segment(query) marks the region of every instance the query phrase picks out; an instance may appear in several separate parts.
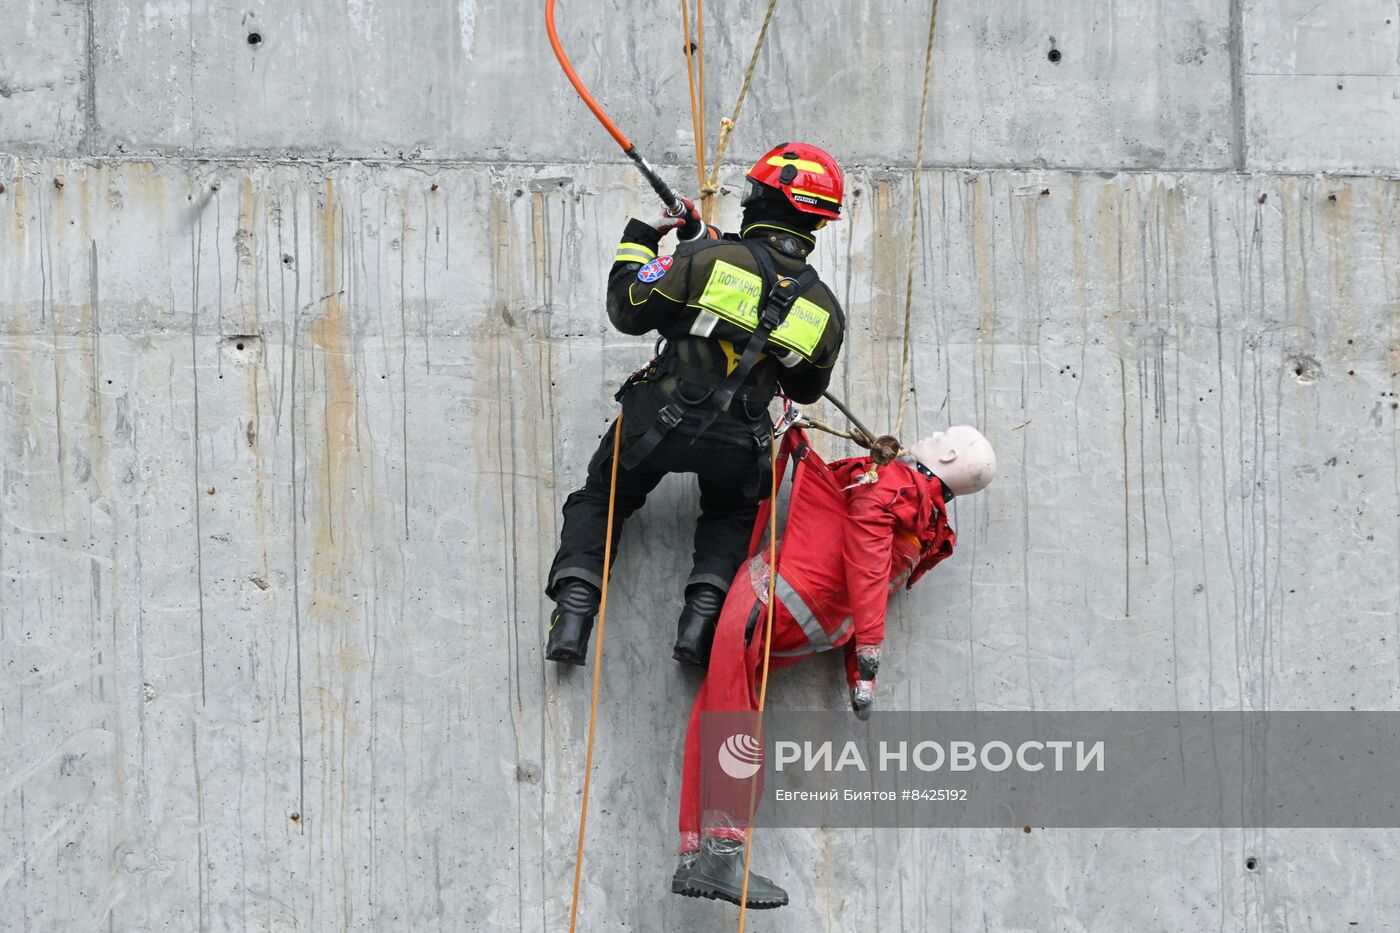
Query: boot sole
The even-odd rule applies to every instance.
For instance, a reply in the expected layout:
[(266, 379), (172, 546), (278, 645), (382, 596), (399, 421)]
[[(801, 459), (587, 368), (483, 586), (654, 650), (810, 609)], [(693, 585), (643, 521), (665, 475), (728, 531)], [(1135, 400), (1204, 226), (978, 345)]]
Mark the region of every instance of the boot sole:
[(677, 661), (697, 668), (703, 670), (707, 670), (707, 663), (703, 662), (692, 652), (677, 648), (673, 650), (673, 659)]
[[(672, 893), (690, 897), (714, 899), (726, 901), (737, 906), (740, 902), (740, 892), (731, 890), (718, 885), (700, 885), (693, 882), (689, 883), (672, 878)], [(763, 900), (750, 897), (746, 909), (775, 909), (787, 905), (789, 901), (785, 898), (779, 900)]]
[(557, 663), (574, 665), (575, 666), (583, 666), (586, 660), (585, 658), (571, 652), (552, 652), (546, 654), (546, 659)]

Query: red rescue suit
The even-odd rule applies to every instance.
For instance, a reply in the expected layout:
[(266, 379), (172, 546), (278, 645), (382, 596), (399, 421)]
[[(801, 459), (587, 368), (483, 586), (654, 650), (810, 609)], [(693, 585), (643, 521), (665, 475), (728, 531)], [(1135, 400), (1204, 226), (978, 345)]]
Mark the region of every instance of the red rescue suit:
[[(956, 535), (948, 525), (942, 481), (900, 461), (877, 468), (877, 479), (863, 482), (873, 467), (869, 457), (844, 459), (827, 465), (811, 450), (803, 433), (795, 428), (784, 435), (778, 470), (780, 478), (789, 457), (795, 462), (787, 522), (779, 545), (770, 668), (786, 667), (823, 650), (844, 648), (848, 682), (853, 686), (857, 678), (856, 647), (882, 644), (888, 595), (901, 582), (910, 588), (924, 573), (952, 553)], [(701, 822), (701, 715), (711, 711), (757, 711), (768, 593), (768, 499), (758, 515), (747, 560), (731, 584), (718, 625), (707, 673), (694, 701), (687, 732), (679, 824), (683, 851), (698, 845)], [(731, 812), (727, 826), (706, 827), (723, 836), (741, 832), (746, 820)]]

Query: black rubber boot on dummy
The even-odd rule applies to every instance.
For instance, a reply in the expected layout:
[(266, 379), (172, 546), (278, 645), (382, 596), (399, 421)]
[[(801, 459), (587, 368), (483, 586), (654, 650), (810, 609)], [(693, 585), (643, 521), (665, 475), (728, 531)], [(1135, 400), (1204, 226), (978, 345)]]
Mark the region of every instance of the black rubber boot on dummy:
[(725, 593), (711, 584), (699, 583), (688, 588), (686, 602), (678, 621), (678, 634), (673, 653), (673, 659), (702, 668), (707, 668), (712, 644), (725, 597)]
[[(744, 842), (717, 837), (705, 836), (698, 853), (688, 853), (680, 857), (680, 863), (672, 879), (672, 892), (680, 895), (723, 900), (738, 905), (743, 890)], [(770, 880), (749, 870), (747, 905), (748, 909), (770, 909), (788, 905), (788, 894)]]
[(553, 661), (583, 666), (586, 660), (588, 643), (599, 604), (600, 592), (590, 584), (576, 578), (569, 578), (562, 582), (557, 596), (555, 608), (551, 614), (549, 634), (546, 649), (546, 658)]

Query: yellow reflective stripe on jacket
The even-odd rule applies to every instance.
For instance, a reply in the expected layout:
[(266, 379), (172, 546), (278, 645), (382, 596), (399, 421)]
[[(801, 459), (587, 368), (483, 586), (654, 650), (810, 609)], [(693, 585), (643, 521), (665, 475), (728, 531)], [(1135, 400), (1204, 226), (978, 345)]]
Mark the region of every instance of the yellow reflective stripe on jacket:
[[(758, 326), (758, 301), (762, 293), (761, 276), (721, 260), (717, 259), (697, 304), (700, 308), (751, 332)], [(784, 321), (773, 331), (771, 338), (775, 343), (796, 351), (810, 360), (820, 341), (830, 318), (829, 312), (805, 298), (799, 298)]]
[(645, 263), (657, 257), (655, 251), (642, 244), (624, 242), (619, 245), (614, 260), (616, 262), (632, 262)]

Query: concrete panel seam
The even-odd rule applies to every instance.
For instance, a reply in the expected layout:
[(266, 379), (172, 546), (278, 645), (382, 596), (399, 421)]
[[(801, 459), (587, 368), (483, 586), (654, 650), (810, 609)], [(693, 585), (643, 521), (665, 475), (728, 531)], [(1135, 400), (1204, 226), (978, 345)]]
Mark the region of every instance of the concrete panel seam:
[[(25, 145), (8, 150), (0, 148), (0, 157), (27, 161), (50, 160), (71, 160), (94, 166), (161, 163), (252, 168), (299, 167), (325, 169), (335, 167), (396, 168), (424, 170), (489, 167), (537, 167), (542, 169), (549, 166), (612, 167), (632, 164), (621, 160), (568, 161), (564, 160), (455, 159), (413, 161), (341, 156), (323, 159), (261, 157), (257, 156), (105, 155), (88, 156), (36, 151)], [(1069, 166), (1014, 163), (946, 163), (925, 161), (924, 171), (969, 173), (1006, 172), (1060, 174), (1064, 175), (1222, 177), (1249, 176), (1304, 179), (1317, 177), (1390, 181), (1400, 180), (1400, 168), (1390, 171), (1329, 170), (1319, 169), (1312, 171), (1220, 168), (1109, 166)], [(850, 172), (886, 172), (899, 177), (913, 172), (913, 163), (872, 163), (849, 162), (843, 165)], [(693, 167), (683, 163), (652, 162), (659, 168), (671, 171), (688, 171)], [(725, 169), (740, 174), (748, 168), (747, 162), (727, 164)]]

